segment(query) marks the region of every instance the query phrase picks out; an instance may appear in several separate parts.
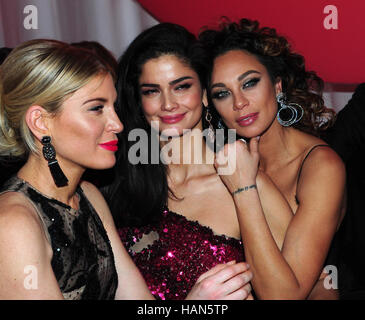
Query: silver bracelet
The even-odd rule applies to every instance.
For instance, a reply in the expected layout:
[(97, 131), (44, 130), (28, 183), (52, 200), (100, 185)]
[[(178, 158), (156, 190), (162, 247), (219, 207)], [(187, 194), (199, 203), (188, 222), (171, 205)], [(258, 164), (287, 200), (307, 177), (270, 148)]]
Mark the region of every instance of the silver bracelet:
[(253, 184), (253, 185), (242, 187), (244, 188), (239, 188), (233, 192), (232, 193), (233, 197), (236, 193), (237, 194), (243, 191), (248, 191), (250, 189), (257, 189), (257, 188), (256, 184)]

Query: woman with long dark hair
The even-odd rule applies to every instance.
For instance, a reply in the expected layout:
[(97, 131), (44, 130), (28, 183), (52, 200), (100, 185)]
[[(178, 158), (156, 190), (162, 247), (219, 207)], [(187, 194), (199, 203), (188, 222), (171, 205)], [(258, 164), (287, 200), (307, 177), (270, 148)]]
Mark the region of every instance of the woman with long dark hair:
[[(118, 113), (126, 127), (121, 137), (122, 150), (118, 155), (114, 182), (104, 191), (120, 230), (120, 235), (134, 261), (139, 268), (153, 294), (160, 299), (183, 299), (200, 276), (219, 263), (239, 262), (244, 260), (244, 246), (240, 239), (240, 229), (236, 215), (234, 202), (214, 168), (214, 151), (208, 147), (209, 131), (211, 116), (207, 109), (205, 84), (206, 80), (206, 55), (195, 36), (182, 27), (174, 24), (164, 23), (153, 27), (141, 33), (131, 44), (121, 58), (119, 63), (117, 88), (118, 94)], [(271, 225), (275, 241), (282, 243), (284, 233), (291, 218), (291, 210), (283, 210), (286, 204), (272, 201), (275, 191), (269, 181), (262, 179), (259, 189), (265, 196), (264, 208)], [(238, 298), (246, 298), (246, 296), (231, 295)], [(272, 213), (278, 209), (274, 219)]]

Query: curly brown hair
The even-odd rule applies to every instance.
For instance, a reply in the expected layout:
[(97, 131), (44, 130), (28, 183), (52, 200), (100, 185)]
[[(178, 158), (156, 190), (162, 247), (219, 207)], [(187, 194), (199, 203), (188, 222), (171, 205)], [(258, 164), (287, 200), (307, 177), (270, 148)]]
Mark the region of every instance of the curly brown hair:
[[(290, 44), (286, 38), (278, 34), (274, 28), (264, 27), (259, 27), (259, 22), (247, 19), (241, 19), (238, 23), (232, 22), (227, 18), (223, 17), (217, 30), (206, 28), (201, 31), (199, 35), (199, 40), (208, 53), (209, 57), (210, 70), (212, 70), (215, 58), (231, 50), (243, 50), (252, 54), (266, 67), (273, 83), (279, 78), (282, 80), (282, 88), (286, 95), (288, 102), (300, 104), (304, 110), (304, 114), (301, 120), (292, 126), (298, 129), (316, 135), (331, 126), (335, 120), (335, 111), (325, 107), (322, 95), (324, 84), (322, 79), (313, 71), (306, 70), (305, 65), (305, 60), (303, 56), (292, 51)], [(209, 88), (210, 77), (208, 77), (208, 86)]]

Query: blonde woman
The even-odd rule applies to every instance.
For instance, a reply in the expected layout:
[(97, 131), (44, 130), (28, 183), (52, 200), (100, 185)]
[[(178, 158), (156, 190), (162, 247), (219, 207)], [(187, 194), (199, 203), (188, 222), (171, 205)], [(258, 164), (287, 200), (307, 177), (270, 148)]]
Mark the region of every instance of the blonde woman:
[[(92, 184), (80, 180), (86, 168), (103, 169), (112, 167), (115, 162), (114, 154), (118, 147), (117, 135), (124, 128), (114, 110), (116, 91), (114, 87), (114, 72), (91, 52), (61, 42), (49, 40), (33, 40), (16, 47), (2, 65), (0, 71), (0, 156), (26, 158), (25, 165), (5, 185), (0, 194), (0, 299), (153, 299), (142, 277), (123, 247), (115, 228), (109, 209), (100, 193)], [(215, 295), (218, 299), (230, 298), (231, 292), (243, 290), (245, 271), (245, 264), (218, 265), (199, 279), (188, 298), (193, 299), (208, 299)], [(216, 291), (223, 292), (217, 297)], [(214, 285), (204, 285), (208, 281)]]

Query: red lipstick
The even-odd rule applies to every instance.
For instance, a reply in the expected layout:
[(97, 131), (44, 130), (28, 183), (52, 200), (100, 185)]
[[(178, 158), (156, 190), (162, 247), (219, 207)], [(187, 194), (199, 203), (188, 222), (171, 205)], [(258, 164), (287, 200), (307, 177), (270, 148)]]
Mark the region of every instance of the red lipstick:
[(164, 116), (160, 116), (161, 119), (163, 123), (172, 124), (180, 122), (185, 116), (186, 113), (181, 113), (183, 114), (179, 114)]
[(114, 151), (114, 152), (118, 150), (118, 145), (117, 147), (118, 141), (119, 140), (113, 140), (111, 141), (106, 142), (98, 145), (100, 146), (100, 147), (109, 151)]
[(236, 122), (237, 122), (239, 126), (243, 127), (248, 126), (255, 122), (257, 120), (259, 113), (257, 112), (255, 113), (253, 113), (245, 115), (237, 119)]

